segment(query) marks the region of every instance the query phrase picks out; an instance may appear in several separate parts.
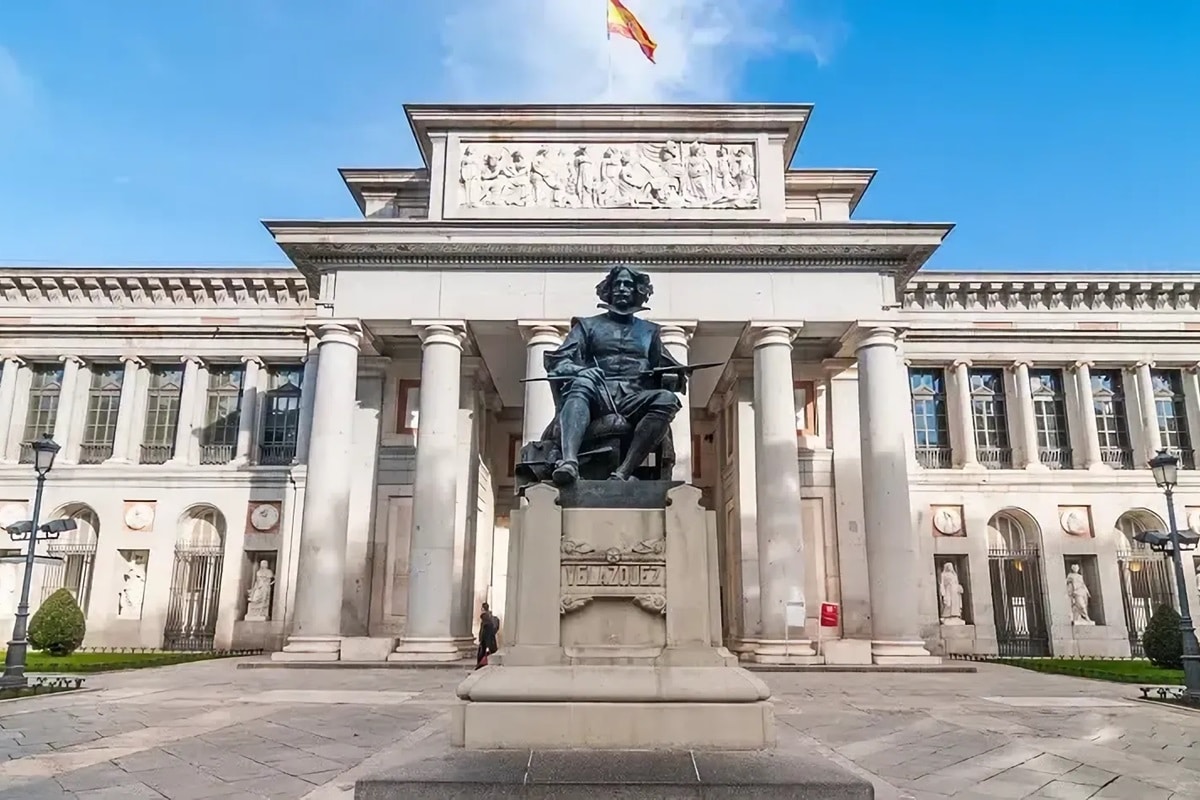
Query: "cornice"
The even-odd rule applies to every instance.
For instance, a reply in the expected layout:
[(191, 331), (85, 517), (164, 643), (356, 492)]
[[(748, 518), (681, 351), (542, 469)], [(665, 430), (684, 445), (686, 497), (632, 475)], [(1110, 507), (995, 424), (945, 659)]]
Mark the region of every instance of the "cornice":
[(902, 290), (901, 308), (907, 311), (944, 312), (1026, 311), (1045, 312), (1096, 312), (1197, 311), (1200, 307), (1200, 276), (1192, 274), (1155, 276), (1097, 276), (1093, 278), (1052, 277), (1024, 280), (998, 275), (983, 277), (920, 275), (911, 280)]
[(847, 169), (794, 169), (785, 172), (785, 195), (787, 199), (810, 196), (832, 191), (851, 191), (850, 212), (854, 212), (877, 173), (875, 169)]
[(303, 275), (290, 268), (255, 271), (159, 269), (146, 270), (86, 269), (73, 268), (55, 269), (32, 270), (0, 269), (0, 306), (85, 306), (101, 308), (192, 308), (305, 309), (313, 307), (309, 286)]

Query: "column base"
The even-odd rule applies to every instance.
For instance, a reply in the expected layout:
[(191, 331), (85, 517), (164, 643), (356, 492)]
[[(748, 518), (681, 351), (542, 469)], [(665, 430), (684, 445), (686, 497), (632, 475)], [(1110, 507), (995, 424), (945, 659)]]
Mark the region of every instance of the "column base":
[(978, 462), (969, 462), (962, 465), (961, 469), (966, 472), (986, 472), (988, 469)]
[(460, 640), (451, 637), (439, 638), (406, 638), (400, 642), (395, 651), (388, 655), (387, 660), (391, 662), (416, 663), (442, 663), (459, 661), (463, 658)]
[(870, 640), (860, 639), (832, 639), (822, 642), (821, 648), (824, 655), (824, 660), (827, 665), (868, 666), (872, 664), (872, 649)]
[(283, 650), (271, 653), (271, 660), (277, 662), (323, 662), (338, 661), (340, 657), (341, 641), (340, 636), (290, 636)]
[(790, 641), (761, 639), (755, 642), (752, 657), (755, 663), (778, 665), (810, 665), (823, 663), (824, 659), (816, 654), (810, 640), (805, 639), (789, 640)]
[(882, 666), (916, 666), (939, 665), (943, 663), (943, 658), (930, 654), (922, 640), (871, 640), (872, 660), (874, 664)]
[(1097, 462), (1092, 464), (1087, 465), (1086, 470), (1093, 472), (1110, 472), (1114, 469), (1109, 465), (1102, 462)]
[(1039, 462), (1028, 463), (1024, 468), (1026, 471), (1035, 472), (1048, 472), (1049, 468), (1048, 466)]

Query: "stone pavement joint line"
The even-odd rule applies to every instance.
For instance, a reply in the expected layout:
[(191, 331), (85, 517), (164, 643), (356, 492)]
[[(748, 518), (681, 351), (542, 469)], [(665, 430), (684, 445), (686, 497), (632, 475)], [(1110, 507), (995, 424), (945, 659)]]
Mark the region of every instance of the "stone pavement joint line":
[[(221, 661), (90, 677), (97, 691), (55, 695), (0, 704), (0, 800), (107, 800), (111, 798), (352, 800), (354, 780), (386, 770), (424, 740), (446, 730), (446, 713), (465, 670), (238, 670), (235, 662)], [(1131, 687), (981, 664), (978, 674), (763, 673), (773, 691), (777, 718), (791, 745), (813, 751), (874, 782), (878, 800), (976, 800), (1006, 798), (1041, 800), (1195, 800), (1200, 797), (1200, 716), (1131, 701)]]

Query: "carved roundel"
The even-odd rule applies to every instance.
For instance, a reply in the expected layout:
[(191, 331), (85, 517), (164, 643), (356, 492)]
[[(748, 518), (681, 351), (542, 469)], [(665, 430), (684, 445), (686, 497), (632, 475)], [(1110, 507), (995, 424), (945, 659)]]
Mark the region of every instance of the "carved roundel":
[(933, 524), (936, 531), (943, 536), (956, 536), (961, 534), (963, 529), (962, 521), (960, 512), (956, 509), (942, 507), (935, 511), (933, 517)]
[(274, 528), (278, 524), (280, 517), (280, 510), (275, 506), (268, 503), (263, 503), (256, 506), (251, 513), (250, 518), (250, 522), (253, 528), (259, 531), (268, 531)]
[(1090, 532), (1090, 528), (1087, 517), (1082, 511), (1075, 509), (1071, 509), (1062, 512), (1060, 515), (1060, 522), (1062, 527), (1065, 532), (1073, 536), (1085, 536)]
[(129, 529), (137, 531), (144, 530), (152, 525), (154, 518), (154, 512), (153, 507), (145, 503), (136, 503), (131, 505), (126, 509), (124, 517), (125, 524)]

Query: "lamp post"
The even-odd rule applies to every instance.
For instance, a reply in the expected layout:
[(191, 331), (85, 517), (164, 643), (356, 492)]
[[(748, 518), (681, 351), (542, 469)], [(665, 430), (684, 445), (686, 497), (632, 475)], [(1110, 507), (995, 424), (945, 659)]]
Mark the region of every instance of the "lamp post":
[(1200, 643), (1197, 639), (1190, 613), (1190, 606), (1182, 559), (1182, 550), (1195, 549), (1200, 539), (1200, 534), (1178, 530), (1176, 520), (1173, 497), (1174, 488), (1177, 484), (1178, 458), (1163, 449), (1148, 462), (1157, 486), (1164, 491), (1167, 508), (1169, 532), (1165, 534), (1154, 532), (1144, 532), (1134, 537), (1158, 551), (1170, 550), (1174, 567), (1179, 601), (1182, 658), (1186, 695), (1193, 701), (1200, 701)]
[[(3, 675), (0, 675), (0, 688), (23, 687), (27, 685), (25, 669), (28, 646), (27, 635), (27, 624), (29, 613), (29, 596), (35, 557), (39, 519), (46, 475), (51, 469), (60, 447), (48, 433), (30, 443), (34, 456), (34, 467), (36, 474), (36, 489), (32, 517), (28, 524), (28, 548), (26, 554), (21, 594), (15, 617), (12, 640), (8, 644)], [(19, 523), (9, 528), (10, 535), (15, 541), (25, 537), (25, 523)]]

